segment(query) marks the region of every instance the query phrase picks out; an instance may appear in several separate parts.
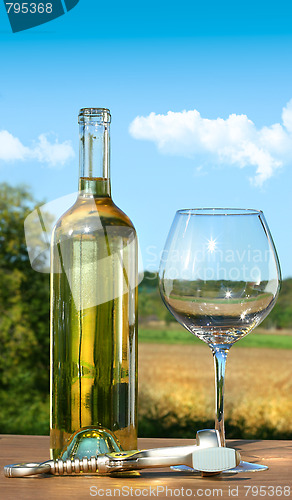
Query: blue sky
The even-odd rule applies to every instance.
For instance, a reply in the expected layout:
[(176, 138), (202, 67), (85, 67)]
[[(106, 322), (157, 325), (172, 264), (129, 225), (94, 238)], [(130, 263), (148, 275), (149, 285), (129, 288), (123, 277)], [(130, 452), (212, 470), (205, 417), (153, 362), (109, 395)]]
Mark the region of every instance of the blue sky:
[[(0, 39), (1, 61), (0, 98), (0, 131), (6, 131), (4, 139), (19, 140), (11, 145), (18, 150), (18, 158), (12, 159), (0, 152), (0, 180), (16, 184), (24, 182), (30, 185), (36, 198), (49, 201), (77, 190), (78, 172), (78, 135), (77, 116), (79, 108), (89, 106), (110, 107), (112, 115), (112, 183), (114, 200), (132, 219), (138, 231), (144, 264), (149, 269), (156, 268), (175, 211), (180, 208), (209, 206), (258, 208), (264, 211), (278, 249), (284, 277), (292, 276), (291, 193), (292, 180), (290, 138), (283, 123), (282, 112), (292, 98), (292, 7), (290, 2), (247, 2), (243, 4), (210, 2), (197, 6), (192, 2), (149, 2), (143, 6), (137, 3), (104, 2), (80, 0), (79, 4), (67, 14), (43, 26), (15, 34), (11, 32), (4, 6), (0, 3)], [(234, 126), (228, 122), (229, 115), (245, 115), (255, 125), (242, 125), (251, 148), (262, 149), (277, 166), (259, 185), (254, 182), (257, 166), (253, 157), (236, 149), (232, 143), (223, 144), (229, 153), (220, 157), (198, 139), (198, 150), (191, 147), (192, 137), (184, 147), (184, 141), (161, 147), (161, 141), (158, 115), (166, 115), (170, 111), (180, 114), (183, 110), (199, 112), (202, 119), (232, 132)], [(136, 117), (147, 117), (154, 112), (157, 128), (155, 138), (144, 130), (140, 138), (128, 130)], [(279, 124), (286, 146), (281, 153), (271, 146), (275, 136), (273, 124)], [(66, 150), (51, 149), (56, 139)], [(232, 161), (240, 152), (241, 160)]]

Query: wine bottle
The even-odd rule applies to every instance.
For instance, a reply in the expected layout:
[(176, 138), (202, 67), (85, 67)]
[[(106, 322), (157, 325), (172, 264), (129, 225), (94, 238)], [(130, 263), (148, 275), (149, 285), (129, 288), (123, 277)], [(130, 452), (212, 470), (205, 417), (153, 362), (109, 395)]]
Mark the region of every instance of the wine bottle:
[(137, 449), (137, 240), (135, 230), (130, 220), (114, 203), (111, 196), (110, 169), (110, 111), (103, 108), (86, 108), (79, 111), (80, 138), (80, 167), (79, 190), (76, 202), (58, 221), (53, 231), (51, 246), (51, 457), (55, 459), (61, 457), (73, 434), (88, 428), (112, 433), (124, 449)]

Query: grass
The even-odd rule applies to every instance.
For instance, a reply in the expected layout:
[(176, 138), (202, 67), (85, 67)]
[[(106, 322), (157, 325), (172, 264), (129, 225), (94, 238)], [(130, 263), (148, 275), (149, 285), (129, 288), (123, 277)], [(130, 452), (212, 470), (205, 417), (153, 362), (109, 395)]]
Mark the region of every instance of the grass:
[[(175, 323), (165, 326), (156, 322), (155, 325), (139, 326), (139, 437), (186, 437), (194, 438), (197, 430), (205, 428), (214, 428), (214, 370), (212, 356), (209, 348), (199, 339)], [(292, 365), (291, 361), (292, 331), (279, 330), (269, 331), (258, 328), (233, 346), (227, 360), (225, 397), (225, 413), (226, 435), (230, 438), (253, 439), (292, 439)], [(36, 393), (22, 394), (20, 389), (13, 394), (2, 390), (1, 396), (0, 419), (2, 433), (29, 434), (48, 434), (49, 426), (49, 398), (42, 398)]]
[[(212, 356), (206, 345), (199, 341), (189, 345), (153, 343), (141, 342), (139, 346), (139, 435), (145, 437), (195, 437), (196, 430), (204, 428), (214, 428), (214, 370)], [(292, 372), (291, 353), (288, 349), (270, 348), (259, 347), (247, 348), (247, 340), (238, 342), (238, 348), (234, 347), (229, 354), (227, 362), (225, 396), (225, 412), (226, 434), (228, 438), (259, 439), (292, 439)], [(267, 340), (263, 334), (263, 342)]]
[[(149, 328), (139, 327), (139, 342), (144, 343), (175, 344), (180, 344), (195, 345), (202, 344), (202, 341), (184, 329), (183, 328), (179, 329), (167, 328)], [(245, 337), (236, 343), (236, 348), (244, 347), (259, 348), (284, 349), (292, 349), (292, 335), (282, 334), (276, 330), (272, 333), (263, 333), (259, 330), (259, 334), (256, 330)]]
[[(210, 351), (202, 341), (173, 322), (168, 326), (159, 325), (139, 326), (139, 435), (147, 437), (195, 437), (195, 430), (214, 427), (214, 369)], [(292, 404), (290, 395), (292, 391), (292, 366), (291, 361), (292, 331), (266, 330), (259, 328), (236, 343), (228, 357), (226, 382), (225, 415), (226, 433), (228, 438), (262, 439), (292, 439)]]

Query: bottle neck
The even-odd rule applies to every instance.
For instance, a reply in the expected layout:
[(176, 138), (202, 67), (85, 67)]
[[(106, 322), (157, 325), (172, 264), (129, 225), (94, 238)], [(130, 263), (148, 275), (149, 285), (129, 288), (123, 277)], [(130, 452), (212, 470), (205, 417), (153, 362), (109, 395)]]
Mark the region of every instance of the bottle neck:
[(80, 166), (79, 191), (81, 195), (89, 195), (107, 197), (111, 197), (110, 174), (110, 136), (109, 123), (105, 123), (100, 117), (84, 116), (82, 121), (80, 121), (80, 131), (79, 135), (80, 139)]

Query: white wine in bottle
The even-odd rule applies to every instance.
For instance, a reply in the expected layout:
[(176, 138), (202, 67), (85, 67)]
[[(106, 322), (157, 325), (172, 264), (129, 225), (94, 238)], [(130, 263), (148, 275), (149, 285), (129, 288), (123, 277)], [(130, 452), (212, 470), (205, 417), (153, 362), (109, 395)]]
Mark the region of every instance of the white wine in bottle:
[[(51, 458), (67, 457), (65, 450), (73, 435), (88, 428), (88, 440), (97, 435), (96, 430), (118, 439), (123, 449), (137, 449), (137, 240), (135, 230), (130, 220), (114, 203), (111, 197), (109, 165), (109, 139), (110, 111), (103, 108), (82, 108), (79, 115), (80, 135), (80, 167), (79, 194), (75, 203), (58, 221), (53, 232), (51, 250)], [(94, 454), (88, 445), (88, 456)]]

